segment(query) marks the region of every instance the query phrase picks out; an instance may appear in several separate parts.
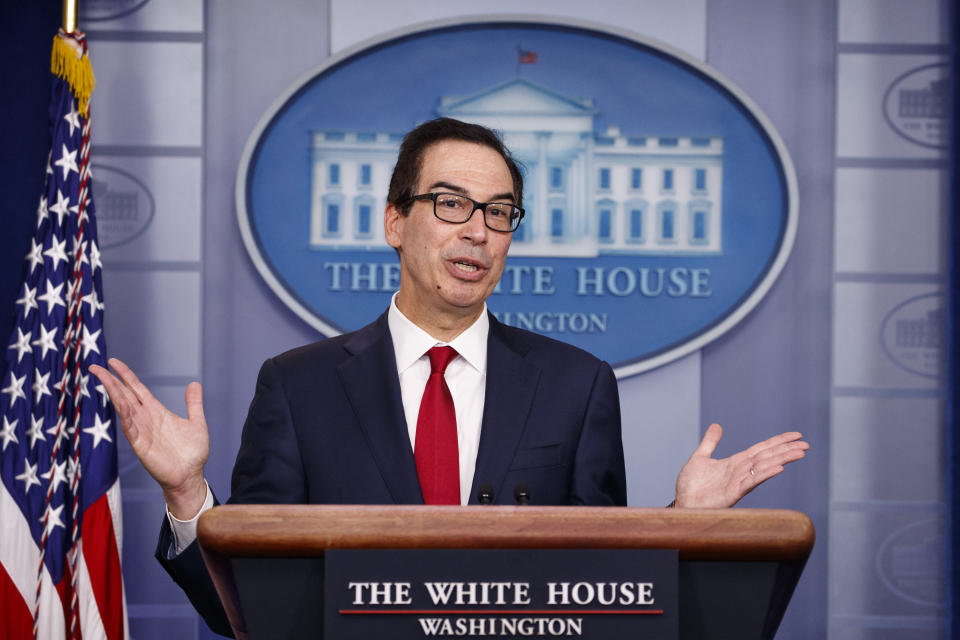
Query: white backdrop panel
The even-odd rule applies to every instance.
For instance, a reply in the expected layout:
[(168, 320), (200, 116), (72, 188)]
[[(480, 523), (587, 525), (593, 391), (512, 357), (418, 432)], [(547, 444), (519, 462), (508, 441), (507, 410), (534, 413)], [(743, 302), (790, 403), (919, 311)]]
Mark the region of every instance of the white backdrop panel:
[(835, 217), (835, 267), (838, 272), (942, 273), (945, 256), (946, 223), (944, 214), (948, 182), (946, 172), (942, 170), (916, 170), (842, 168), (837, 171)]
[[(105, 320), (109, 353), (118, 355), (140, 376), (172, 376), (195, 377), (199, 375), (201, 356), (200, 341), (201, 281), (199, 272), (123, 271), (106, 271), (104, 276)], [(120, 325), (126, 325), (133, 330), (121, 330)]]
[(945, 450), (942, 404), (941, 398), (915, 398), (835, 397), (832, 405), (831, 460), (830, 492), (832, 501), (862, 501), (881, 500), (930, 502), (943, 500), (944, 455), (936, 454)]
[(110, 88), (94, 92), (91, 103), (93, 115), (92, 128), (95, 154), (97, 144), (126, 145), (200, 146), (202, 142), (203, 45), (199, 43), (167, 42), (131, 42), (97, 41), (95, 62), (98, 86)]
[(840, 0), (838, 7), (838, 40), (842, 43), (871, 43), (924, 44), (948, 41), (946, 14), (948, 0)]

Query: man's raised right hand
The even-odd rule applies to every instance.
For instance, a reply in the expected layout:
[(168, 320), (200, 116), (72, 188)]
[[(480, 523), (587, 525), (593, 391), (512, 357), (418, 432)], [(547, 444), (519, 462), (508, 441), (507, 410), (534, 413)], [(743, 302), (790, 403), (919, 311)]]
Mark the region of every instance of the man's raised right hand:
[(203, 469), (209, 455), (209, 436), (202, 405), (202, 386), (196, 382), (190, 382), (185, 391), (187, 415), (185, 419), (175, 414), (160, 403), (127, 365), (112, 357), (108, 363), (117, 376), (97, 365), (91, 365), (89, 371), (99, 379), (104, 386), (120, 418), (122, 430), (143, 466), (162, 488), (169, 512), (178, 519), (189, 520), (199, 512), (204, 502), (207, 492)]

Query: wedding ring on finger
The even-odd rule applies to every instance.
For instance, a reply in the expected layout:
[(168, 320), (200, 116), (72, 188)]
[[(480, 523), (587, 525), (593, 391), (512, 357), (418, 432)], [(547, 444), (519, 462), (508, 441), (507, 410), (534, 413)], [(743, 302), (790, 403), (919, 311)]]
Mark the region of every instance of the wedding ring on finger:
[(754, 466), (751, 465), (749, 469), (749, 472), (751, 476), (755, 476), (756, 474), (756, 472)]

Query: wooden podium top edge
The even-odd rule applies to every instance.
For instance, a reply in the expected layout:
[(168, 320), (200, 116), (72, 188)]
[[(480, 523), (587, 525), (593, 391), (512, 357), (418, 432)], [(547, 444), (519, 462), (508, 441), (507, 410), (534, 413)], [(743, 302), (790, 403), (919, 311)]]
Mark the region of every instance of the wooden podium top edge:
[(763, 509), (682, 509), (614, 507), (458, 506), (279, 505), (229, 505), (217, 507), (201, 515), (197, 535), (205, 552), (229, 556), (316, 556), (328, 549), (362, 548), (678, 548), (681, 560), (804, 561), (814, 545), (814, 526), (806, 515), (796, 511)]

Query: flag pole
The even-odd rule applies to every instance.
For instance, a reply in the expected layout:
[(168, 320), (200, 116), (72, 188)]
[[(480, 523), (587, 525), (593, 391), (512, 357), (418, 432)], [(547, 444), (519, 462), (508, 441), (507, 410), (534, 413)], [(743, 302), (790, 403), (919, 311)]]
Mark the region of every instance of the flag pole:
[(62, 6), (63, 8), (62, 23), (63, 31), (69, 34), (77, 30), (77, 4), (78, 0), (63, 0)]

